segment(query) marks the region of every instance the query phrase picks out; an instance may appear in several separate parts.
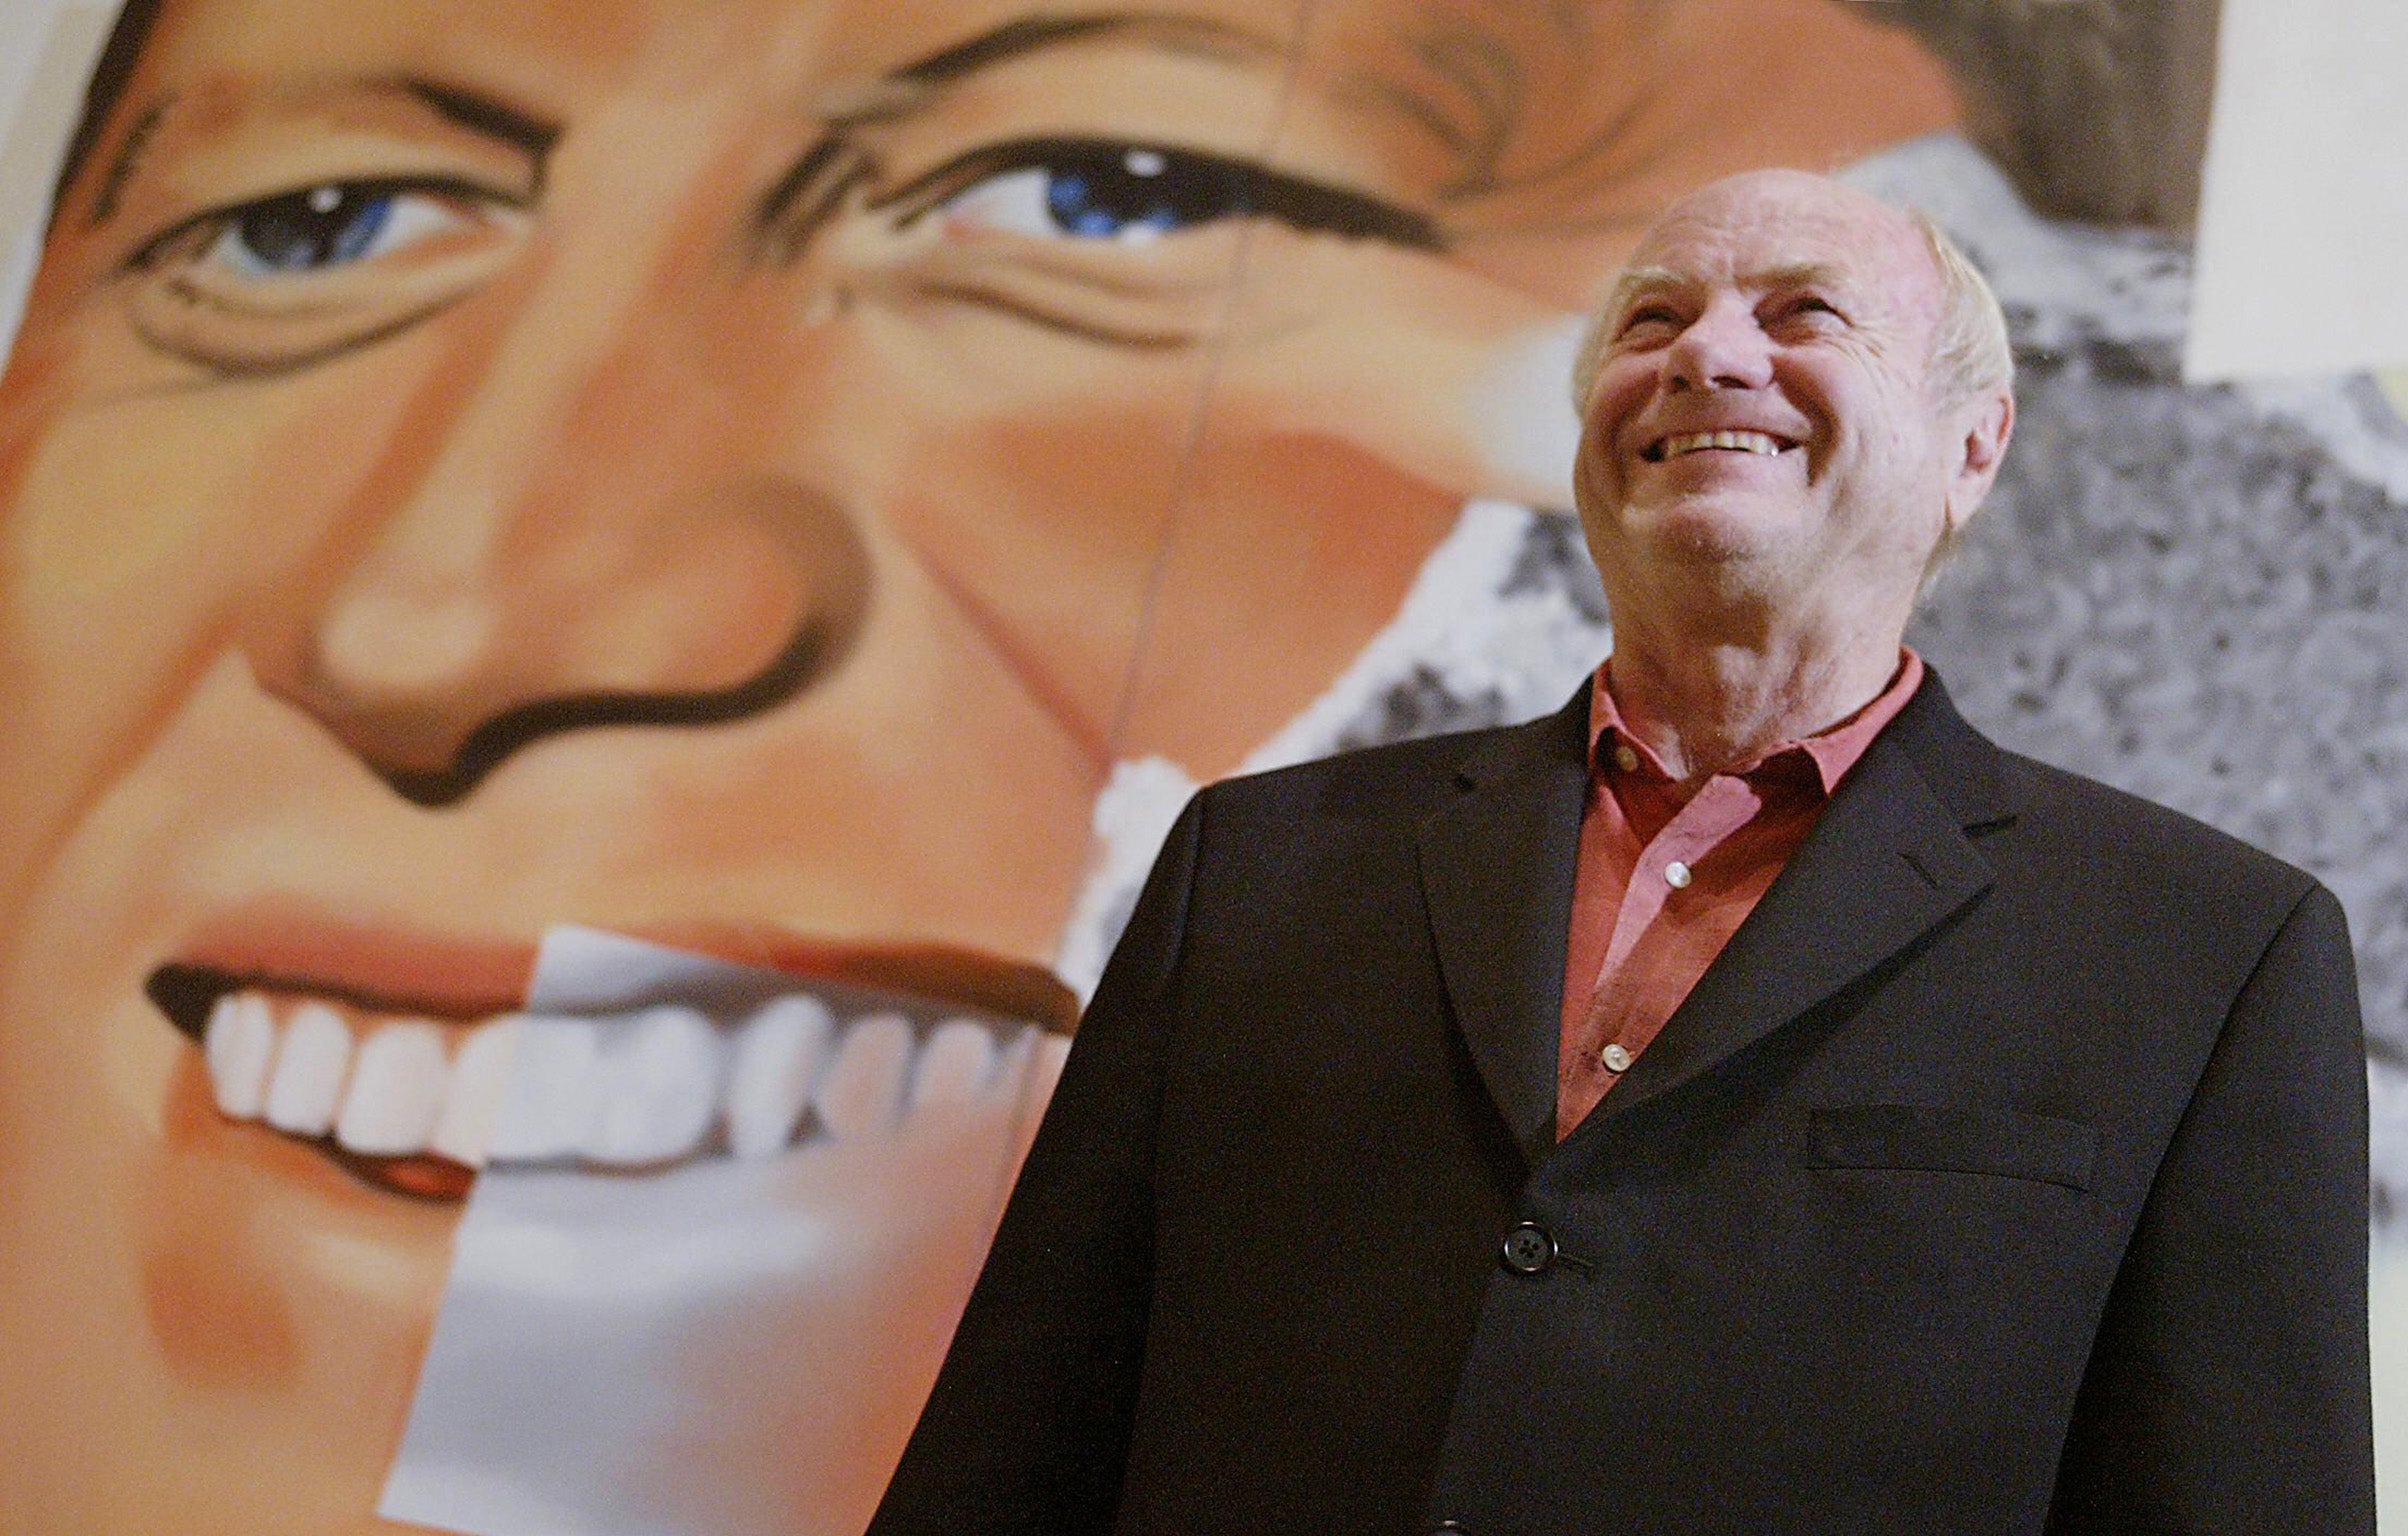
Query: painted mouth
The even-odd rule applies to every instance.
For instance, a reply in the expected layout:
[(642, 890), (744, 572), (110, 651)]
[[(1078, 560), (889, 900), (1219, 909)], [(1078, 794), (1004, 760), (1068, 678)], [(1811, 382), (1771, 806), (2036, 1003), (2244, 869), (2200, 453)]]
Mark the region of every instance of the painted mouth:
[(639, 1174), (706, 1157), (764, 1159), (819, 1140), (880, 1139), (947, 1110), (1023, 1093), (1033, 1071), (1055, 1071), (1068, 1042), (1051, 1010), (1037, 1018), (922, 992), (790, 974), (582, 930), (566, 930), (621, 979), (599, 994), (545, 988), (540, 966), (532, 999), (509, 1006), (464, 1005), (462, 998), (373, 992), (332, 979), (182, 960), (158, 967), (145, 985), (152, 1002), (201, 1047), (212, 1096), (222, 1119), (311, 1144), (355, 1177), (381, 1190), (428, 1199), (460, 1200), (485, 1166), (561, 1166)]
[(1657, 438), (1643, 449), (1642, 457), (1650, 463), (1661, 463), (1699, 453), (1713, 451), (1733, 452), (1768, 457), (1795, 450), (1799, 445), (1796, 441), (1776, 434), (1749, 429), (1723, 429), (1671, 434)]

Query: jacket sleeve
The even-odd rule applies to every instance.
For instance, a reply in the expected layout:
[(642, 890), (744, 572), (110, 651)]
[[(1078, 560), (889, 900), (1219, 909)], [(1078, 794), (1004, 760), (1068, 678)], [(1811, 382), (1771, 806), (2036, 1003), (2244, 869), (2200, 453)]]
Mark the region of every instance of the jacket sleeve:
[(2049, 1528), (2056, 1533), (2267, 1533), (2364, 1536), (2375, 1528), (2367, 1314), (2367, 1105), (2363, 1046), (2350, 947), (2340, 904), (2318, 885), (2292, 911), (2236, 999), (2157, 1177), (2118, 1275), (2076, 1408)]
[(870, 1536), (1082, 1536), (1110, 1529), (1118, 1499), (1143, 1359), (1152, 1273), (1154, 1133), (1160, 1107), (1169, 994), (1180, 954), (1202, 817), (1201, 801), (1191, 801), (1170, 834), (1083, 1020), (926, 1407), (870, 1528)]

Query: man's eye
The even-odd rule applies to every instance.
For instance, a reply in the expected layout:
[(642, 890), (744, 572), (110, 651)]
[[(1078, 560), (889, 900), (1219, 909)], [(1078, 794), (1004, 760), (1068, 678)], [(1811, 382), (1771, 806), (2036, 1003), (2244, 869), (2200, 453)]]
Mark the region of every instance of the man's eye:
[(214, 236), (196, 255), (197, 261), (246, 279), (306, 275), (390, 255), (427, 240), (465, 228), (469, 222), (448, 199), (387, 185), (363, 184), (325, 184), (232, 209), (214, 219)]
[(1369, 197), (1204, 152), (1087, 140), (1033, 140), (982, 149), (960, 158), (879, 201), (900, 210), (905, 224), (933, 212), (952, 226), (1005, 232), (1033, 238), (1142, 244), (1232, 218), (1261, 215), (1303, 230), (1379, 239), (1417, 249), (1437, 250), (1440, 240), (1429, 220)]

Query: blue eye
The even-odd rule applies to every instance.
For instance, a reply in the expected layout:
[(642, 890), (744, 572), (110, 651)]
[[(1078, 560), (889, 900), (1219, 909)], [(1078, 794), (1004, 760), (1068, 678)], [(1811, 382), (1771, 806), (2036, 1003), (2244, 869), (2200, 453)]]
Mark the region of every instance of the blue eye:
[(392, 185), (327, 183), (231, 209), (216, 218), (202, 260), (248, 279), (305, 276), (385, 256), (430, 237), (465, 227), (469, 219), (441, 194)]
[(1159, 151), (1131, 148), (1114, 157), (1101, 152), (1047, 169), (1046, 206), (1054, 222), (1067, 233), (1088, 238), (1147, 238), (1241, 214), (1247, 210), (1246, 188), (1218, 164), (1190, 160), (1175, 166)]
[(228, 219), (222, 253), (262, 271), (289, 272), (304, 271), (355, 260), (372, 247), (391, 216), (395, 200), (391, 193), (325, 185), (253, 205)]
[(1440, 237), (1427, 219), (1372, 198), (1204, 152), (1091, 140), (1033, 140), (992, 147), (963, 157), (881, 201), (882, 206), (901, 205), (905, 222), (933, 212), (955, 227), (994, 230), (1032, 238), (1140, 244), (1233, 218), (1262, 216), (1308, 231), (1382, 240), (1414, 249), (1438, 250)]
[(1173, 157), (1152, 149), (1061, 146), (1042, 163), (1004, 170), (970, 184), (940, 205), (946, 217), (955, 223), (1042, 237), (1139, 243), (1249, 212), (1249, 186), (1237, 166), (1193, 156)]

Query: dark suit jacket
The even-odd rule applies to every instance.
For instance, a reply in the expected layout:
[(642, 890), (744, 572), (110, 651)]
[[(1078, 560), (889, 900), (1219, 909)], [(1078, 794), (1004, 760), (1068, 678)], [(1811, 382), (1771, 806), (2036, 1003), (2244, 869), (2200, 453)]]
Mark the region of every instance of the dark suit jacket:
[[(2365, 1093), (2354, 984), (2341, 911), (2310, 877), (2173, 813), (2000, 750), (1960, 720), (1934, 678), (1872, 745), (1786, 870), (1632, 1072), (1560, 1146), (1552, 1125), (1559, 995), (1584, 784), (1583, 701), (1532, 725), (1384, 748), (1205, 790), (1175, 828), (1090, 1011), (925, 1415), (872, 1530), (878, 1536), (1399, 1532), (1459, 1528), (1481, 1533), (2369, 1532), (2373, 1520), (2365, 1293)], [(1500, 1261), (1500, 1239), (1524, 1221), (1544, 1229), (1556, 1256), (1521, 1274)]]

